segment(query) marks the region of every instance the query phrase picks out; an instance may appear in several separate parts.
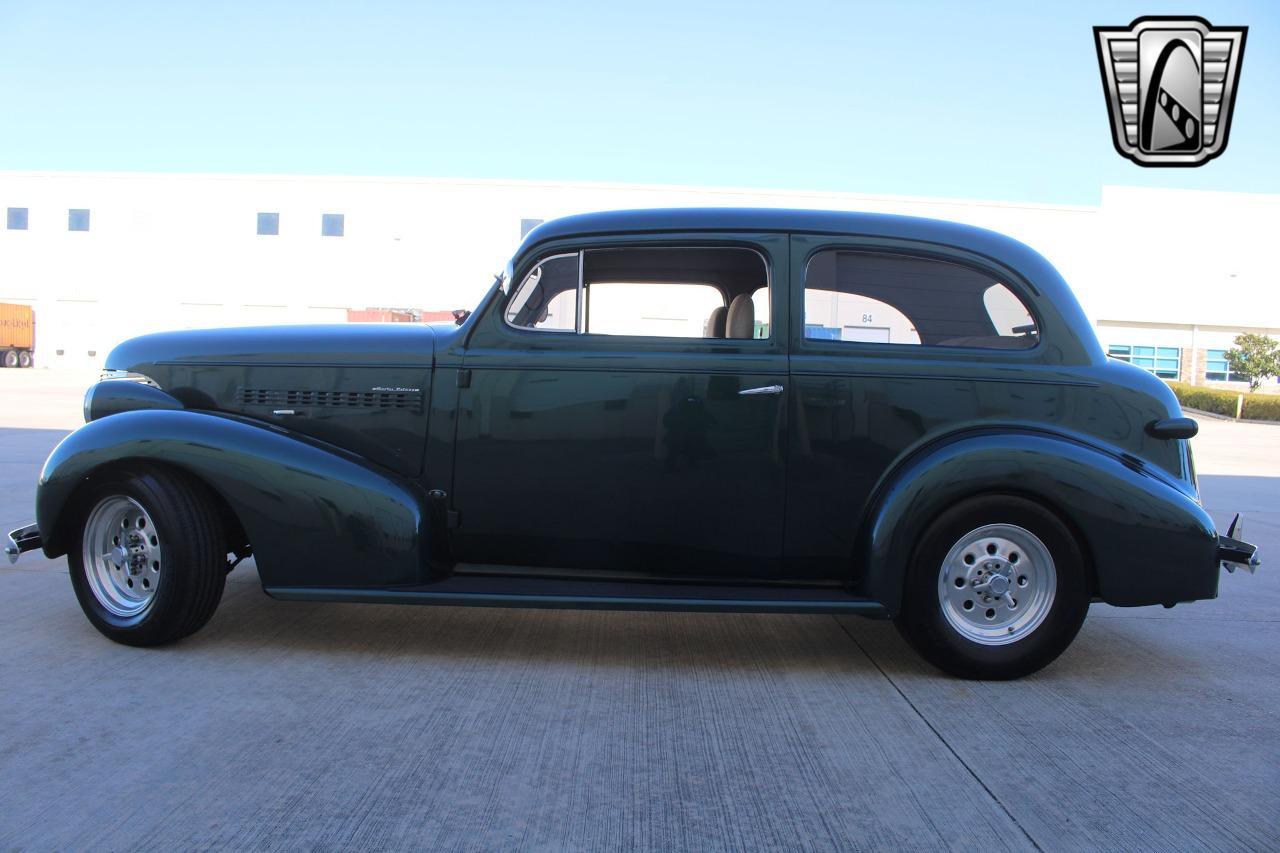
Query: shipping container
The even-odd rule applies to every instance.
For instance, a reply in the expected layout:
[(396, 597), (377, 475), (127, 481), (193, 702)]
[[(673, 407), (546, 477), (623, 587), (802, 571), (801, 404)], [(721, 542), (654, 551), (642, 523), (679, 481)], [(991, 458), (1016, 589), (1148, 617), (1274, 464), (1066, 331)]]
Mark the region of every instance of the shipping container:
[(397, 309), (368, 308), (370, 309), (347, 309), (347, 323), (371, 323), (416, 322), (411, 310)]
[(6, 303), (0, 303), (0, 366), (7, 368), (32, 366), (34, 345), (35, 327), (34, 313), (30, 306)]

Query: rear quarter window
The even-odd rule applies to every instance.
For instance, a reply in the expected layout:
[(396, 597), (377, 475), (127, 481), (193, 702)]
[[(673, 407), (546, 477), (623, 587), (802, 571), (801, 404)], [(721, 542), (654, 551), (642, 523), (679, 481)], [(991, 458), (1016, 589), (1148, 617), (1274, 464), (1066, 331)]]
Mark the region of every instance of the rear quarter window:
[(916, 345), (994, 349), (1024, 349), (1036, 346), (1040, 334), (1030, 310), (1014, 291), (990, 274), (971, 267), (934, 259), (898, 254), (836, 249), (818, 251), (807, 264), (804, 285), (805, 337), (811, 339), (894, 345)]

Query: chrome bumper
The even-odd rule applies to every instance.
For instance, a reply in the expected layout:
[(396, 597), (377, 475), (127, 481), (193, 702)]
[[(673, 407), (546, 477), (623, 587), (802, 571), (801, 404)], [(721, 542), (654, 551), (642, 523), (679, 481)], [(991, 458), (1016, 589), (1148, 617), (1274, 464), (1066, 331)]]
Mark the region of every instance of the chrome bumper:
[(1240, 515), (1237, 514), (1229, 527), (1227, 534), (1218, 536), (1217, 558), (1223, 568), (1232, 573), (1238, 568), (1243, 568), (1253, 575), (1261, 563), (1256, 546), (1237, 538), (1243, 535), (1243, 527)]
[(38, 528), (34, 523), (10, 532), (7, 537), (4, 546), (4, 552), (8, 557), (10, 564), (16, 563), (19, 556), (24, 552), (34, 550), (42, 547), (42, 540)]

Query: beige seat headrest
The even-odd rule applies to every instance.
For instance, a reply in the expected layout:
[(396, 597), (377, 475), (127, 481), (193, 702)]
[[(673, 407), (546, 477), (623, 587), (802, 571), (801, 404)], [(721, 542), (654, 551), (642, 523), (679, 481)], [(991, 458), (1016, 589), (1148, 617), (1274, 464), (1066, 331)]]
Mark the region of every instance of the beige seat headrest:
[(750, 296), (741, 293), (731, 301), (727, 312), (725, 337), (751, 339), (754, 333), (754, 304)]
[(704, 328), (704, 337), (715, 338), (725, 338), (727, 308), (724, 306), (719, 306), (714, 308), (709, 317)]

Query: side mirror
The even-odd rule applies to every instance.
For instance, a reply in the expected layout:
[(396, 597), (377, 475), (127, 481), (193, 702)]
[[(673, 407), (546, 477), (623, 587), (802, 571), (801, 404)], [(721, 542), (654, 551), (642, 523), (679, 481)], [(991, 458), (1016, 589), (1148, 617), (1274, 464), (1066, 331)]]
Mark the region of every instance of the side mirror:
[(456, 325), (462, 325), (469, 316), (471, 315), (472, 311), (468, 309), (456, 309), (451, 312)]

